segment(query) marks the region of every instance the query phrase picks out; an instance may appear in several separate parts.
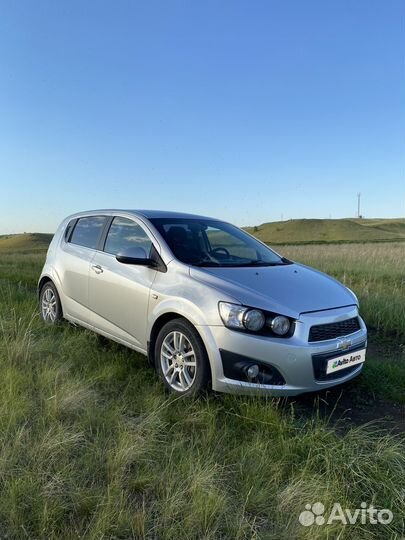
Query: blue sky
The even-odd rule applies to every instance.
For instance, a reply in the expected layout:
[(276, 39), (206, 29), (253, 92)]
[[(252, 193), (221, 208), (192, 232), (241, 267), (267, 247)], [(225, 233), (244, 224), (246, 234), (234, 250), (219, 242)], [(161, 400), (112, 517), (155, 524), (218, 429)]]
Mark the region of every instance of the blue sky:
[(394, 217), (405, 214), (405, 6), (402, 0), (288, 0), (238, 1), (70, 0), (66, 2), (3, 0), (0, 21), (0, 233), (53, 230), (65, 215), (80, 210), (106, 207), (171, 209), (214, 215), (241, 225), (298, 217), (344, 217), (356, 214), (356, 193), (361, 191), (364, 216)]

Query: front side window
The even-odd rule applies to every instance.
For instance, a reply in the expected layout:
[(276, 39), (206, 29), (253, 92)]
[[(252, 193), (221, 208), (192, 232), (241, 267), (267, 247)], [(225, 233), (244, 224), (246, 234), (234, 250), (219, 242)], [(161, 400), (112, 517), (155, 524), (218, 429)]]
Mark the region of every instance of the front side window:
[(150, 251), (153, 244), (141, 226), (132, 220), (122, 217), (115, 217), (111, 225), (105, 242), (104, 251), (111, 254), (116, 255), (126, 249), (134, 247), (142, 249), (145, 258), (149, 257)]
[(150, 220), (163, 236), (176, 258), (185, 263), (197, 266), (241, 267), (252, 266), (269, 266), (287, 264), (287, 260), (282, 258), (273, 251), (240, 229), (230, 224), (221, 221), (186, 218), (154, 218)]
[(90, 248), (95, 249), (102, 230), (106, 222), (106, 218), (102, 216), (93, 216), (89, 217), (84, 217), (79, 219), (73, 231), (70, 241), (71, 243)]

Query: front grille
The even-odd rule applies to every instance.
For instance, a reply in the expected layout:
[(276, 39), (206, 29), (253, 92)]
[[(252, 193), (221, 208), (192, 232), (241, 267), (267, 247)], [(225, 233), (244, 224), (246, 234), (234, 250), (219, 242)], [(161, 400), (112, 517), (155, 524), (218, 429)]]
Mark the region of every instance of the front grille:
[(341, 321), (334, 323), (323, 324), (319, 325), (315, 325), (310, 328), (309, 337), (308, 342), (314, 342), (326, 340), (348, 335), (354, 333), (360, 329), (360, 325), (358, 317), (351, 318)]

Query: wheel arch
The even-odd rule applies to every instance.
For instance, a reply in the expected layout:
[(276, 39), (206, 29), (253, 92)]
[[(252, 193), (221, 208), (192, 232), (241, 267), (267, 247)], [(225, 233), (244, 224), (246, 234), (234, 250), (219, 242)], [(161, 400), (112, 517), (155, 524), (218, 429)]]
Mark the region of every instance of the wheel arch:
[(175, 319), (180, 318), (186, 320), (192, 324), (187, 318), (178, 313), (170, 311), (162, 314), (155, 320), (152, 326), (147, 344), (147, 355), (149, 364), (153, 367), (155, 367), (154, 349), (157, 337), (162, 327), (168, 322)]
[(46, 274), (42, 276), (41, 277), (38, 283), (37, 290), (37, 292), (38, 302), (40, 297), (41, 291), (44, 285), (49, 282), (54, 286), (58, 295), (63, 317), (65, 312), (61, 294), (58, 286), (54, 279), (52, 279), (52, 277), (47, 274)]
[(166, 323), (176, 319), (181, 319), (186, 321), (193, 326), (196, 331), (200, 337), (206, 353), (210, 370), (210, 378), (212, 378), (212, 369), (210, 356), (208, 353), (207, 347), (205, 341), (198, 328), (190, 319), (183, 315), (177, 312), (170, 311), (160, 315), (154, 322), (152, 326), (149, 338), (147, 345), (147, 355), (149, 364), (156, 370), (155, 361), (155, 355), (154, 353), (156, 340), (159, 333), (161, 329)]
[(52, 282), (55, 287), (57, 287), (56, 286), (52, 279), (47, 275), (41, 277), (38, 283), (37, 290), (37, 295), (39, 300), (39, 298), (40, 294), (43, 287), (47, 282)]

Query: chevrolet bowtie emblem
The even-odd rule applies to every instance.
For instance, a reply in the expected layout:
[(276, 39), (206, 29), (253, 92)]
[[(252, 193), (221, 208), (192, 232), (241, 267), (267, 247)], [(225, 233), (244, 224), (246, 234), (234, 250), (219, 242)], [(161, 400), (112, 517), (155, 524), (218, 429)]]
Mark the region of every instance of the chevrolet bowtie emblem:
[(342, 350), (346, 350), (350, 348), (352, 344), (351, 340), (340, 340), (337, 345), (338, 348)]

